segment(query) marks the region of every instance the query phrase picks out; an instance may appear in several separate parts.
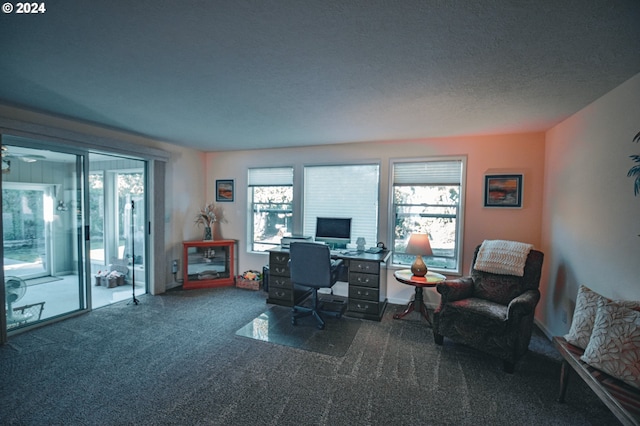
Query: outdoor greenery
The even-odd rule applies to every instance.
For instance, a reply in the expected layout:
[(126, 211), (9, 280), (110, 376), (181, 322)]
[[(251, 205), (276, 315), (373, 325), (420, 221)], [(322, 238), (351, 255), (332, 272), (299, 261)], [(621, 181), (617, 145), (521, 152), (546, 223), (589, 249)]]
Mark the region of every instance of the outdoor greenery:
[(254, 250), (259, 249), (255, 245), (264, 244), (272, 247), (279, 244), (282, 236), (291, 235), (292, 229), (292, 208), (293, 190), (292, 186), (262, 186), (260, 187), (253, 187), (253, 204)]

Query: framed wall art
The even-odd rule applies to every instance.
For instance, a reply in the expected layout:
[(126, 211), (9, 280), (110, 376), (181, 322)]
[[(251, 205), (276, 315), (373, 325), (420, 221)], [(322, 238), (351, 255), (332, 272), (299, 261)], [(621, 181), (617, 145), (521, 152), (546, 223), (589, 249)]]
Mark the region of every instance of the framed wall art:
[(522, 208), (522, 202), (523, 174), (506, 174), (504, 175), (485, 175), (484, 196), (484, 207), (499, 207)]
[(234, 202), (234, 180), (216, 180), (216, 202)]

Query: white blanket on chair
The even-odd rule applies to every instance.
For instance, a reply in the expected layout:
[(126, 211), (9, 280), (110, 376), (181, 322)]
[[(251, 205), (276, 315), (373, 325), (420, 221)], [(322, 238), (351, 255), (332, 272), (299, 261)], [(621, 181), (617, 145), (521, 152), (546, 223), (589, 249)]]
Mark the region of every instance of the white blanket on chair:
[(523, 276), (525, 264), (529, 253), (534, 245), (519, 242), (500, 240), (485, 240), (482, 244), (479, 250), (474, 267), (477, 270), (496, 274), (507, 275)]

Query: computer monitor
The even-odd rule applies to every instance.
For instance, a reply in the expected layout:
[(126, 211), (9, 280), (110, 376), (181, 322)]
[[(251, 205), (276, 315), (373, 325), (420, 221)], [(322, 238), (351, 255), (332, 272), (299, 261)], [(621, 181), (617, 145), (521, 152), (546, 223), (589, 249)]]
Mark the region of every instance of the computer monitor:
[(327, 243), (332, 249), (338, 249), (345, 248), (351, 239), (351, 218), (333, 218), (317, 217), (315, 241)]

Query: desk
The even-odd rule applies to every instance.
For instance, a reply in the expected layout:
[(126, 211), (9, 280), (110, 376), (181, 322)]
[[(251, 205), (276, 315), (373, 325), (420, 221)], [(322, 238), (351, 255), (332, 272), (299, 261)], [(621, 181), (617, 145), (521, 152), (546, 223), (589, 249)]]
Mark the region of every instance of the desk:
[[(348, 250), (331, 250), (331, 257), (335, 259), (342, 259), (347, 270), (348, 296), (346, 316), (380, 321), (382, 317), (387, 304), (386, 295), (386, 273), (382, 269), (382, 264), (386, 262), (390, 256), (390, 251), (384, 250), (379, 253), (368, 253)], [(290, 279), (289, 263), (289, 249), (275, 248), (269, 251), (269, 285), (267, 303), (287, 306), (291, 306), (307, 297), (309, 292), (294, 287)]]
[(394, 276), (397, 281), (415, 287), (415, 297), (408, 305), (405, 311), (399, 314), (394, 314), (393, 319), (400, 319), (404, 317), (415, 310), (421, 314), (427, 321), (431, 326), (432, 324), (424, 301), (423, 292), (423, 288), (428, 287), (435, 287), (437, 283), (444, 281), (446, 278), (444, 275), (429, 271), (425, 277), (421, 277), (413, 276), (412, 272), (408, 269), (395, 271)]

